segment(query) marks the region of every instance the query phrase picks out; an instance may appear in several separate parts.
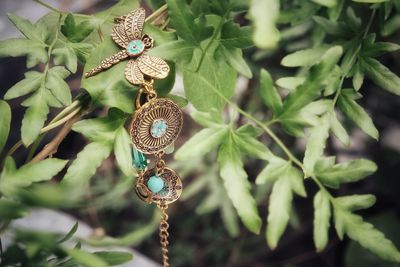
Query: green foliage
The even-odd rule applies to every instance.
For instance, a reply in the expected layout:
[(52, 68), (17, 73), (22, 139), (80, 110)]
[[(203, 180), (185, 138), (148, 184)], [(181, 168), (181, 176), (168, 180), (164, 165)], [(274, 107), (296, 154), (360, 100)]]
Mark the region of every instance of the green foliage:
[[(175, 154), (176, 159), (190, 161), (203, 166), (199, 158), (204, 158), (207, 163), (207, 171), (185, 187), (183, 199), (202, 197), (195, 210), (199, 215), (219, 210), (227, 232), (234, 237), (241, 235), (239, 219), (249, 231), (259, 235), (264, 223), (266, 227), (265, 237), (269, 247), (275, 250), (294, 216), (296, 196), (307, 197), (304, 179), (316, 184), (319, 191), (313, 196), (314, 218), (314, 243), (318, 253), (328, 245), (331, 219), (339, 237), (347, 236), (385, 260), (400, 263), (400, 252), (382, 233), (353, 212), (373, 206), (376, 196), (355, 194), (334, 197), (341, 184), (360, 181), (376, 171), (377, 165), (370, 160), (360, 159), (338, 162), (329, 153), (327, 143), (334, 134), (346, 147), (351, 144), (352, 129), (356, 126), (375, 140), (380, 136), (371, 117), (363, 107), (362, 91), (365, 77), (389, 93), (400, 95), (400, 78), (380, 61), (379, 56), (399, 50), (399, 44), (387, 42), (385, 37), (395, 33), (399, 25), (399, 3), (392, 1), (368, 1), (318, 0), (308, 1), (166, 0), (169, 18), (161, 28), (146, 21), (144, 32), (155, 38), (156, 47), (148, 53), (168, 60), (171, 70), (169, 79), (155, 82), (159, 95), (171, 98), (182, 107), (191, 104), (197, 111), (191, 114), (194, 121), (204, 128), (192, 136)], [(26, 56), (27, 68), (33, 68), (25, 73), (25, 78), (14, 85), (5, 93), (4, 100), (24, 97), (22, 104), (26, 109), (21, 125), (21, 139), (24, 146), (32, 146), (26, 163), (18, 167), (9, 153), (4, 153), (0, 178), (0, 216), (8, 221), (25, 216), (32, 206), (63, 208), (80, 204), (88, 187), (93, 187), (93, 176), (104, 161), (112, 155), (124, 177), (111, 192), (96, 200), (100, 203), (119, 197), (130, 189), (134, 173), (131, 165), (130, 138), (125, 126), (130, 113), (134, 112), (133, 101), (138, 89), (124, 79), (124, 61), (89, 79), (82, 78), (81, 87), (86, 91), (73, 101), (66, 79), (78, 70), (89, 70), (119, 50), (109, 35), (113, 25), (112, 19), (138, 6), (136, 1), (122, 0), (110, 8), (93, 15), (86, 15), (53, 11), (34, 23), (12, 14), (8, 17), (24, 37), (0, 41), (0, 56)], [(4, 252), (5, 264), (29, 263), (36, 266), (48, 266), (48, 258), (54, 257), (54, 266), (103, 266), (118, 265), (130, 260), (132, 256), (121, 252), (88, 252), (63, 244), (67, 240), (74, 240), (76, 225), (63, 237), (50, 233), (16, 232), (15, 243)], [(49, 184), (50, 180), (65, 168), (68, 161), (54, 158), (30, 162), (45, 133), (74, 117), (102, 109), (108, 115), (79, 121), (72, 126), (72, 130), (84, 136), (89, 142), (69, 165), (60, 184)], [(86, 241), (95, 245), (136, 245), (156, 230), (160, 214), (156, 213), (142, 232), (133, 231), (121, 237)], [(0, 101), (0, 151), (5, 147), (9, 133), (11, 117), (10, 106), (4, 101)], [(285, 132), (295, 138), (304, 138), (305, 151), (293, 150), (285, 144)], [(182, 76), (186, 98), (171, 94), (176, 72)], [(252, 80), (244, 93), (234, 91), (239, 75)], [(282, 55), (281, 67), (272, 67), (267, 57), (275, 52)], [(65, 108), (45, 126), (51, 108)], [(265, 223), (259, 214), (265, 211), (266, 198), (268, 209)], [(162, 6), (165, 1), (151, 1), (150, 6)]]

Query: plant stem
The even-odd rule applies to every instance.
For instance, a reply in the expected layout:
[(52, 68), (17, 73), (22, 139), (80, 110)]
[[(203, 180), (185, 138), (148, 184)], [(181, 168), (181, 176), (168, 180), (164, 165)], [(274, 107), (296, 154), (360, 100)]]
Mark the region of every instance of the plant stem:
[(169, 8), (168, 7), (167, 4), (165, 4), (162, 6), (151, 14), (151, 15), (147, 17), (145, 21), (148, 22), (152, 22), (154, 20), (165, 11)]
[(43, 2), (40, 0), (32, 0), (32, 1), (37, 3), (42, 6), (50, 10), (60, 14), (63, 14), (63, 12), (53, 7), (48, 4)]

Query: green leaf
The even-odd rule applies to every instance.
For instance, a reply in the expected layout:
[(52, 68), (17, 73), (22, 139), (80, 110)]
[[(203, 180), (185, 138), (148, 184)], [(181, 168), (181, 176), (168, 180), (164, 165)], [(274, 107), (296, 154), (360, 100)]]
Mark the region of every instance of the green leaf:
[[(95, 104), (118, 108), (127, 113), (132, 113), (133, 109), (132, 98), (133, 100), (138, 89), (127, 81), (124, 75), (124, 70), (127, 61), (125, 60), (102, 72), (92, 77), (88, 78), (82, 77), (81, 87), (87, 90)], [(114, 43), (110, 37), (107, 37), (90, 55), (85, 65), (84, 72), (88, 71), (93, 68), (99, 65), (103, 59), (111, 56), (120, 50)]]
[(385, 237), (383, 233), (376, 229), (372, 224), (365, 222), (361, 216), (355, 215), (339, 206), (334, 207), (335, 219), (335, 223), (339, 220), (339, 226), (342, 227), (338, 230), (345, 232), (352, 240), (357, 241), (360, 245), (369, 250), (384, 260), (394, 262), (400, 262), (400, 253), (393, 243)]
[(240, 152), (232, 136), (228, 136), (225, 140), (220, 149), (218, 155), (218, 161), (220, 165), (220, 174), (224, 182), (224, 185), (228, 194), (242, 221), (246, 227), (248, 229), (252, 232), (258, 234), (261, 227), (261, 219), (259, 216), (257, 209), (257, 204), (250, 191), (251, 187), (246, 173), (243, 168), (243, 163), (240, 157)]
[(221, 35), (220, 40), (221, 44), (225, 46), (226, 47), (230, 46), (232, 47), (243, 48), (247, 48), (252, 46), (253, 45), (252, 38), (252, 34), (251, 27), (247, 26), (242, 27), (241, 28), (239, 24), (237, 24), (230, 20), (224, 23), (221, 30)]
[[(249, 16), (252, 21), (254, 30), (253, 35), (253, 40), (255, 45), (260, 48), (265, 49), (269, 49), (274, 48), (277, 44), (280, 38), (280, 34), (275, 24), (279, 16), (280, 5), (278, 0), (272, 0), (268, 1), (260, 0), (252, 0), (251, 5), (249, 11)], [(268, 16), (264, 15), (268, 13)]]
[(256, 179), (256, 184), (261, 184), (270, 183), (274, 182), (285, 174), (287, 170), (290, 166), (290, 163), (280, 158), (276, 157), (270, 161), (270, 162), (259, 174)]
[(30, 71), (25, 73), (26, 78), (20, 81), (10, 88), (4, 96), (4, 99), (11, 99), (19, 97), (30, 93), (37, 90), (40, 86), (44, 78), (42, 73), (34, 71)]
[(131, 261), (133, 258), (132, 254), (128, 252), (112, 251), (100, 251), (98, 252), (94, 252), (93, 254), (100, 258), (110, 266), (113, 266), (120, 265), (127, 262)]
[(283, 105), (282, 112), (279, 117), (283, 116), (285, 114), (296, 113), (303, 107), (314, 99), (320, 95), (322, 84), (327, 77), (331, 72), (335, 66), (342, 54), (343, 49), (339, 46), (334, 46), (327, 51), (322, 58), (320, 63), (316, 65), (311, 69), (306, 81), (302, 84), (292, 93), (286, 98)]
[(77, 221), (70, 230), (63, 238), (58, 241), (58, 243), (62, 243), (66, 241), (71, 239), (72, 237), (76, 232), (78, 228), (79, 223)]
[(400, 95), (400, 79), (397, 75), (392, 72), (385, 66), (375, 59), (371, 58), (362, 58), (361, 63), (361, 68), (372, 81), (379, 86), (388, 91), (395, 94)]
[(321, 26), (326, 33), (333, 35), (346, 35), (347, 31), (348, 30), (343, 27), (343, 24), (340, 24), (336, 22), (329, 20), (323, 17), (317, 16), (313, 16), (313, 20), (320, 26)]
[(320, 118), (320, 123), (314, 127), (310, 130), (310, 134), (308, 138), (304, 157), (303, 161), (305, 169), (309, 172), (308, 175), (313, 172), (314, 166), (318, 160), (323, 154), (326, 144), (327, 139), (329, 136), (329, 115), (327, 114)]
[(227, 46), (219, 46), (216, 52), (217, 58), (221, 59), (227, 62), (234, 69), (239, 73), (246, 77), (247, 78), (252, 78), (252, 74), (251, 70), (244, 59), (243, 58), (243, 54), (241, 49), (233, 47)]
[(118, 165), (124, 174), (127, 176), (133, 175), (132, 161), (131, 150), (130, 151), (131, 145), (131, 139), (129, 135), (124, 127), (121, 127), (117, 132), (116, 134), (114, 147), (115, 155)]
[(337, 0), (311, 0), (314, 2), (322, 6), (325, 6), (329, 8), (335, 7), (337, 4)]
[(323, 167), (318, 164), (316, 165), (315, 172), (316, 176), (326, 185), (336, 188), (342, 183), (355, 182), (368, 176), (375, 172), (377, 170), (377, 166), (374, 162), (364, 159), (359, 159), (357, 160), (353, 160), (342, 163), (337, 164), (333, 166), (325, 166)]
[(169, 42), (153, 48), (148, 52), (148, 54), (162, 58), (166, 60), (177, 61), (190, 61), (191, 58), (194, 50), (197, 46), (187, 42), (188, 41), (181, 40), (177, 40), (175, 41)]
[(294, 90), (305, 81), (305, 77), (283, 77), (276, 80), (276, 83), (278, 86), (288, 90)]
[(362, 209), (366, 209), (371, 207), (375, 204), (376, 200), (375, 196), (371, 194), (365, 194), (363, 195), (354, 195), (339, 197), (335, 198), (335, 203), (343, 207), (348, 210), (353, 211)]
[(82, 250), (76, 249), (64, 249), (67, 254), (78, 263), (86, 267), (105, 267), (109, 266), (106, 261), (105, 261), (100, 257), (96, 255)]
[(292, 207), (292, 200), (293, 196), (290, 181), (287, 176), (282, 176), (274, 183), (271, 194), (269, 203), (268, 212), (266, 235), (267, 242), (269, 246), (272, 250), (276, 248), (278, 243), (288, 224)]
[(359, 105), (347, 94), (343, 90), (338, 99), (338, 105), (341, 110), (353, 121), (366, 133), (373, 138), (377, 140), (379, 137), (379, 133), (372, 121), (372, 120), (363, 108)]
[(280, 113), (280, 112), (282, 108), (282, 103), (281, 98), (276, 88), (274, 87), (272, 78), (266, 69), (261, 69), (260, 76), (260, 86), (259, 91), (264, 104), (268, 107), (276, 114)]
[(77, 43), (82, 41), (95, 29), (95, 25), (91, 23), (89, 22), (91, 21), (83, 21), (78, 24), (76, 24), (73, 14), (69, 13), (66, 17), (62, 26), (61, 27), (61, 31), (67, 38), (70, 42)]
[(210, 128), (216, 126), (220, 126), (224, 123), (223, 122), (222, 118), (219, 112), (215, 109), (211, 109), (211, 111), (207, 112), (200, 112), (196, 111), (191, 114), (191, 116), (195, 122), (204, 127)]
[(392, 35), (394, 33), (399, 29), (400, 25), (400, 15), (396, 14), (394, 16), (384, 23), (384, 24), (381, 30), (381, 33), (384, 37)]
[(349, 146), (350, 144), (350, 138), (344, 127), (342, 125), (338, 119), (335, 112), (333, 111), (329, 113), (329, 119), (330, 127), (333, 133), (345, 146)]
[(8, 13), (7, 15), (9, 19), (15, 26), (26, 38), (30, 39), (34, 39), (38, 41), (42, 41), (42, 40), (36, 29), (32, 23), (28, 20), (11, 13)]
[(25, 112), (24, 117), (22, 121), (21, 134), (22, 140), (25, 146), (28, 146), (34, 142), (39, 135), (42, 128), (47, 118), (47, 114), (49, 113), (49, 109), (47, 105), (46, 101), (40, 94), (35, 97), (34, 102), (27, 109)]
[(107, 117), (83, 120), (78, 122), (74, 124), (72, 128), (73, 130), (82, 134), (91, 141), (96, 142), (110, 144), (112, 147), (118, 131), (124, 125), (126, 118), (122, 112), (115, 109), (111, 109)]
[(2, 198), (4, 199), (0, 199), (0, 217), (3, 221), (4, 220), (16, 219), (27, 215), (29, 211), (26, 206), (20, 203), (10, 200), (6, 199)]
[(399, 50), (400, 49), (400, 45), (396, 44), (397, 43), (383, 42), (378, 42), (374, 43), (369, 45), (370, 44), (364, 45), (361, 52), (364, 57), (376, 57), (388, 52), (394, 52)]
[(274, 156), (267, 146), (265, 145), (261, 142), (257, 140), (254, 136), (247, 134), (241, 133), (237, 130), (232, 136), (232, 137), (240, 149), (242, 151), (246, 154), (258, 159), (269, 160), (274, 157)]
[(361, 68), (359, 64), (357, 64), (354, 66), (354, 70), (353, 81), (352, 79), (353, 86), (356, 91), (359, 91), (363, 83), (364, 79), (364, 73)]
[[(198, 111), (209, 111), (212, 107), (220, 110), (225, 106), (226, 102), (225, 98), (229, 98), (233, 95), (236, 83), (236, 72), (227, 63), (219, 61), (215, 61), (213, 54), (216, 47), (211, 47), (204, 56), (203, 62), (198, 72), (193, 71), (198, 67), (202, 53), (199, 49), (195, 50), (192, 60), (188, 67), (183, 70), (183, 78), (185, 93), (187, 98), (194, 106)], [(198, 89), (202, 87), (202, 91)]]
[(229, 128), (225, 126), (221, 126), (219, 127), (207, 128), (202, 130), (189, 139), (175, 154), (175, 158), (179, 160), (183, 160), (192, 158), (194, 154), (192, 153), (195, 151), (195, 155), (199, 157), (203, 156), (209, 152), (215, 147), (222, 143), (222, 142), (227, 136), (229, 132)]
[(1, 113), (0, 120), (0, 154), (7, 141), (10, 129), (11, 117), (11, 110), (6, 101), (0, 100), (0, 115)]
[(284, 57), (281, 62), (281, 65), (288, 67), (312, 66), (320, 62), (323, 56), (327, 51), (330, 47), (328, 46), (320, 46), (318, 47), (302, 50), (297, 51)]
[(318, 253), (319, 252), (322, 251), (326, 246), (328, 242), (328, 232), (330, 224), (331, 211), (329, 195), (324, 191), (320, 190), (315, 196), (313, 201), (314, 205), (314, 229), (313, 233), (314, 243)]
[(297, 168), (290, 165), (285, 174), (288, 178), (290, 180), (290, 184), (293, 191), (294, 192), (298, 195), (302, 197), (306, 197), (307, 195), (304, 185), (304, 178), (303, 173), (298, 170)]
[[(37, 41), (33, 41), (28, 39), (8, 39), (0, 42), (0, 57), (6, 57), (10, 56), (13, 57), (26, 56), (28, 57), (27, 62), (27, 67), (29, 68), (34, 66), (39, 63), (46, 63), (48, 60), (48, 55), (44, 44)], [(29, 49), (25, 48), (29, 47)]]
[(200, 25), (195, 23), (195, 18), (185, 0), (167, 0), (168, 10), (169, 15), (171, 19), (171, 24), (176, 31), (179, 37), (192, 44), (198, 44), (204, 39), (211, 35), (213, 29), (209, 28), (205, 28)]
[(52, 49), (52, 54), (54, 57), (54, 62), (56, 65), (60, 65), (64, 64), (73, 74), (77, 71), (77, 61), (78, 59), (74, 49), (68, 46), (63, 46), (65, 47), (60, 47), (53, 50)]
[(111, 153), (112, 147), (108, 144), (96, 142), (93, 142), (85, 146), (85, 147), (82, 151), (78, 153), (77, 158), (73, 162), (68, 169), (66, 174), (63, 179), (61, 183), (78, 189), (76, 193), (79, 194), (84, 192), (85, 187), (88, 183), (90, 178), (95, 174), (97, 169), (102, 163)]
[(15, 163), (12, 158), (8, 157), (6, 160), (5, 166), (1, 174), (0, 179), (0, 190), (5, 194), (11, 193), (13, 189), (20, 187), (26, 187), (31, 185), (32, 183), (50, 180), (54, 176), (62, 170), (68, 161), (59, 159), (53, 158), (46, 159), (39, 162), (33, 163), (29, 163), (20, 167), (19, 169), (15, 169)]
[(68, 105), (71, 104), (71, 93), (70, 89), (68, 85), (64, 80), (65, 78), (69, 76), (70, 72), (63, 67), (59, 66), (58, 66), (51, 68), (47, 73), (46, 78), (45, 87), (50, 90), (55, 97), (64, 105)]

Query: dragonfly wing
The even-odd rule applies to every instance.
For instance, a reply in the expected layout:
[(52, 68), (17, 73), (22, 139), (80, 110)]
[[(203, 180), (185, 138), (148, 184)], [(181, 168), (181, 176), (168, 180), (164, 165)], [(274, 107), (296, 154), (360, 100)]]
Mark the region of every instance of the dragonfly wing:
[(120, 46), (123, 48), (126, 48), (129, 42), (129, 39), (125, 31), (124, 26), (123, 24), (116, 24), (113, 28), (111, 34), (112, 39)]
[(142, 72), (141, 72), (139, 68), (136, 60), (132, 59), (130, 60), (129, 60), (125, 68), (125, 76), (128, 81), (133, 84), (143, 84), (144, 82), (144, 76)]
[(138, 59), (137, 57), (137, 63), (140, 70), (146, 75), (156, 79), (161, 79), (167, 77), (168, 74), (170, 69), (168, 65), (165, 61), (160, 58), (152, 56), (146, 54), (142, 54)]
[(132, 11), (127, 15), (125, 20), (124, 22), (124, 26), (125, 32), (129, 39), (130, 40), (141, 39), (145, 18), (145, 11), (143, 8), (139, 8)]

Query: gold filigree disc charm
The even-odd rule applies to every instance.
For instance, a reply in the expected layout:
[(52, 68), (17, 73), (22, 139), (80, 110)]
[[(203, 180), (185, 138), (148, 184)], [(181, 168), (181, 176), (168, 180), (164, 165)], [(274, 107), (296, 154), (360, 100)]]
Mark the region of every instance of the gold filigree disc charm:
[(130, 127), (130, 134), (133, 143), (136, 149), (146, 154), (154, 154), (157, 152), (161, 151), (174, 142), (181, 130), (183, 122), (183, 115), (178, 105), (177, 105), (171, 100), (164, 98), (155, 98), (157, 99), (152, 99), (139, 108), (134, 114)]
[[(180, 178), (177, 173), (173, 170), (169, 168), (165, 167), (160, 174), (156, 175), (156, 171), (154, 168), (146, 171), (138, 178), (138, 182), (136, 184), (136, 193), (141, 200), (148, 203), (152, 203), (161, 204), (159, 203), (169, 204), (177, 200), (180, 196), (182, 192), (182, 183)], [(149, 181), (152, 179), (159, 179), (163, 181), (162, 189), (155, 193), (152, 192), (149, 185)]]

